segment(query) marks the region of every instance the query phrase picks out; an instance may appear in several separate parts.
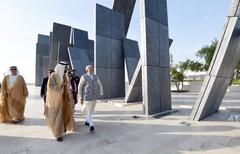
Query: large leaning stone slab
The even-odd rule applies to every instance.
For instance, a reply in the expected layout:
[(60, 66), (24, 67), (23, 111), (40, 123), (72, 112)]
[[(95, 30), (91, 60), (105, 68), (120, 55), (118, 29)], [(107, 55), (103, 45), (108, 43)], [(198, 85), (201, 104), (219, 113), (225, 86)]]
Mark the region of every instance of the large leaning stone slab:
[(124, 38), (125, 37), (124, 28), (124, 15), (122, 13), (115, 11), (111, 11), (112, 14), (111, 19), (111, 36), (112, 34), (111, 38), (116, 39), (120, 39), (120, 40)]
[(123, 14), (124, 14), (124, 22), (125, 20), (124, 26), (125, 36), (126, 36), (128, 31), (132, 16), (134, 8), (136, 1), (137, 0), (114, 0), (113, 10), (120, 12)]
[(68, 54), (68, 49), (67, 49), (69, 45), (70, 41), (71, 27), (69, 26), (64, 25), (56, 23), (54, 23), (53, 26), (52, 45), (51, 50), (51, 67), (54, 68), (58, 61), (65, 61), (69, 63), (70, 65), (70, 62)]
[(239, 61), (240, 57), (240, 50), (238, 50), (240, 42), (238, 36), (240, 36), (240, 30), (239, 32), (240, 26), (240, 22), (238, 18), (239, 17), (231, 17), (227, 22), (227, 26), (224, 32), (224, 36), (217, 48), (214, 55), (212, 63), (210, 67), (210, 75), (220, 77), (232, 77), (236, 66)]
[(123, 69), (124, 67), (124, 59), (123, 61), (124, 57), (123, 48), (121, 40), (118, 40), (112, 39), (111, 46), (112, 44), (111, 48), (112, 52), (111, 53), (111, 68), (114, 69)]
[(131, 81), (129, 86), (126, 90), (125, 102), (128, 103), (133, 102), (142, 101), (142, 63), (140, 59), (139, 61), (136, 68)]
[(91, 63), (88, 57), (87, 52), (89, 52), (89, 50), (85, 49), (77, 48), (73, 47), (69, 47), (68, 50), (69, 55), (71, 63), (72, 68), (75, 69), (78, 76), (81, 76), (86, 73), (85, 68), (86, 66), (91, 64)]
[(96, 16), (95, 20), (96, 22), (95, 24), (96, 34), (105, 36), (106, 37), (110, 37), (110, 39), (112, 35), (111, 30), (111, 25), (112, 11), (108, 8), (98, 4), (96, 4)]
[[(218, 112), (220, 106), (225, 94), (228, 87), (231, 81), (231, 79), (229, 78), (218, 78), (207, 75), (206, 79), (205, 77), (204, 83), (201, 89), (197, 102), (194, 106), (193, 111), (191, 115), (191, 119), (196, 120), (201, 120), (205, 118), (214, 113)], [(202, 111), (200, 112), (197, 111)]]
[[(222, 35), (213, 57), (210, 67), (203, 83), (203, 85), (200, 91), (200, 94), (196, 103), (193, 108), (192, 114), (191, 115), (191, 119), (197, 121), (201, 120), (209, 116), (218, 111), (223, 99), (232, 77), (235, 68), (240, 58), (240, 22), (239, 17), (229, 16), (224, 28), (224, 31)], [(230, 13), (235, 9), (235, 12), (237, 12), (240, 6), (235, 7), (237, 1), (233, 1), (231, 9), (230, 8)], [(239, 0), (237, 3), (239, 4)]]
[(232, 2), (228, 15), (229, 17), (233, 17), (240, 16), (240, 6), (239, 8), (240, 3), (239, 0), (232, 0)]
[(71, 40), (70, 44), (75, 47), (78, 48), (84, 48), (84, 49), (88, 48), (88, 33), (87, 31), (79, 30), (81, 29), (72, 28), (71, 35)]
[(124, 79), (130, 83), (132, 79), (134, 73), (136, 69), (138, 62), (140, 58), (140, 53), (138, 45), (138, 42), (133, 40), (128, 39), (124, 39), (123, 41), (123, 45), (124, 57), (126, 65), (126, 69), (125, 71), (126, 73), (126, 77), (128, 78)]

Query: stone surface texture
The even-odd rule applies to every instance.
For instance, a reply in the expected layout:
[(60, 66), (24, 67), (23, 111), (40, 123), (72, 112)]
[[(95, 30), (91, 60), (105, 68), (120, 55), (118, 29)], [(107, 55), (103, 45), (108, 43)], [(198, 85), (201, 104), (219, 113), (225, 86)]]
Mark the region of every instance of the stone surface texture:
[(170, 111), (171, 109), (171, 101), (170, 82), (170, 78), (169, 47), (168, 21), (167, 8), (167, 4), (166, 0), (140, 0), (141, 10), (141, 43), (142, 75), (142, 92), (145, 114), (150, 115)]

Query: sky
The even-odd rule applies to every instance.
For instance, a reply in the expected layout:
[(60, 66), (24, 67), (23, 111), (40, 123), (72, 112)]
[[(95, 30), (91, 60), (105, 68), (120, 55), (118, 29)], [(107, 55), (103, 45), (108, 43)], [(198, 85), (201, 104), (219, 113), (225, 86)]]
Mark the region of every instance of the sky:
[[(94, 7), (96, 3), (112, 8), (113, 4), (113, 0), (0, 0), (0, 80), (2, 80), (4, 72), (6, 72), (9, 66), (17, 65), (26, 82), (31, 83), (35, 83), (35, 64), (37, 35), (42, 34), (49, 35), (49, 32), (52, 31), (53, 22), (60, 23), (84, 30), (88, 31), (90, 39), (94, 39)], [(214, 38), (220, 38), (226, 18), (228, 10), (230, 6), (231, 0), (167, 0), (168, 5), (169, 35), (174, 41), (171, 47), (170, 51), (173, 55), (173, 60), (175, 64), (188, 58), (196, 59), (195, 54), (202, 47), (211, 43)], [(135, 40), (140, 41), (140, 0), (137, 0), (132, 19), (127, 37)]]

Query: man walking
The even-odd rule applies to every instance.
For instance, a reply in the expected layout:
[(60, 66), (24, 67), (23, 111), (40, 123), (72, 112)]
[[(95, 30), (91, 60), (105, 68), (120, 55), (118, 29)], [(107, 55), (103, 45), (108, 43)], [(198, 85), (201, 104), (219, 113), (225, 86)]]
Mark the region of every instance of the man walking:
[(43, 81), (42, 82), (40, 95), (43, 99), (44, 97), (44, 104), (46, 102), (46, 98), (47, 88), (47, 84), (49, 77), (54, 71), (55, 70), (49, 70), (48, 73), (48, 77), (43, 78)]
[(48, 73), (48, 77), (43, 78), (42, 84), (41, 87), (40, 95), (44, 100), (44, 116), (45, 114), (45, 109), (46, 99), (47, 89), (47, 85), (49, 77), (54, 71), (55, 70), (49, 70)]
[(69, 131), (73, 131), (77, 128), (75, 121), (73, 117), (73, 100), (71, 96), (70, 87), (70, 82), (69, 82), (66, 74), (68, 69), (67, 66), (68, 66), (66, 62), (61, 62), (55, 66), (55, 72), (50, 75), (47, 86), (46, 106), (45, 113), (46, 118), (50, 129), (57, 140), (59, 143), (63, 140), (62, 136), (67, 130)]
[(103, 95), (103, 88), (101, 83), (97, 75), (93, 74), (94, 73), (94, 69), (92, 65), (88, 65), (87, 67), (86, 65), (86, 72), (88, 72), (81, 77), (78, 89), (79, 98), (81, 103), (83, 106), (82, 111), (83, 109), (83, 113), (87, 116), (86, 119), (85, 125), (91, 126), (90, 127), (90, 132), (94, 131), (95, 130), (92, 118), (92, 115), (95, 109), (96, 103), (100, 96), (101, 95)]
[(71, 70), (73, 81), (74, 79), (78, 87), (80, 80), (80, 79), (76, 74), (76, 70), (75, 69)]

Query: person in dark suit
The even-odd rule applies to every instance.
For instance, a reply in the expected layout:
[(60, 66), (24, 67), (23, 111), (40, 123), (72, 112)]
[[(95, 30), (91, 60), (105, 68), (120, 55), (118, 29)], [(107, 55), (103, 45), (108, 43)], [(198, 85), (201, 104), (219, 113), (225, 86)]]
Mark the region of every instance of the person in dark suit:
[(76, 74), (76, 71), (77, 70), (73, 69), (71, 71), (73, 79), (73, 81), (74, 79), (76, 83), (78, 88), (78, 86), (80, 81), (80, 76), (79, 78)]
[(55, 71), (53, 70), (49, 70), (48, 73), (48, 77), (43, 78), (43, 81), (42, 82), (40, 95), (43, 99), (44, 97), (44, 104), (46, 102), (46, 98), (47, 88), (48, 79), (50, 75)]

